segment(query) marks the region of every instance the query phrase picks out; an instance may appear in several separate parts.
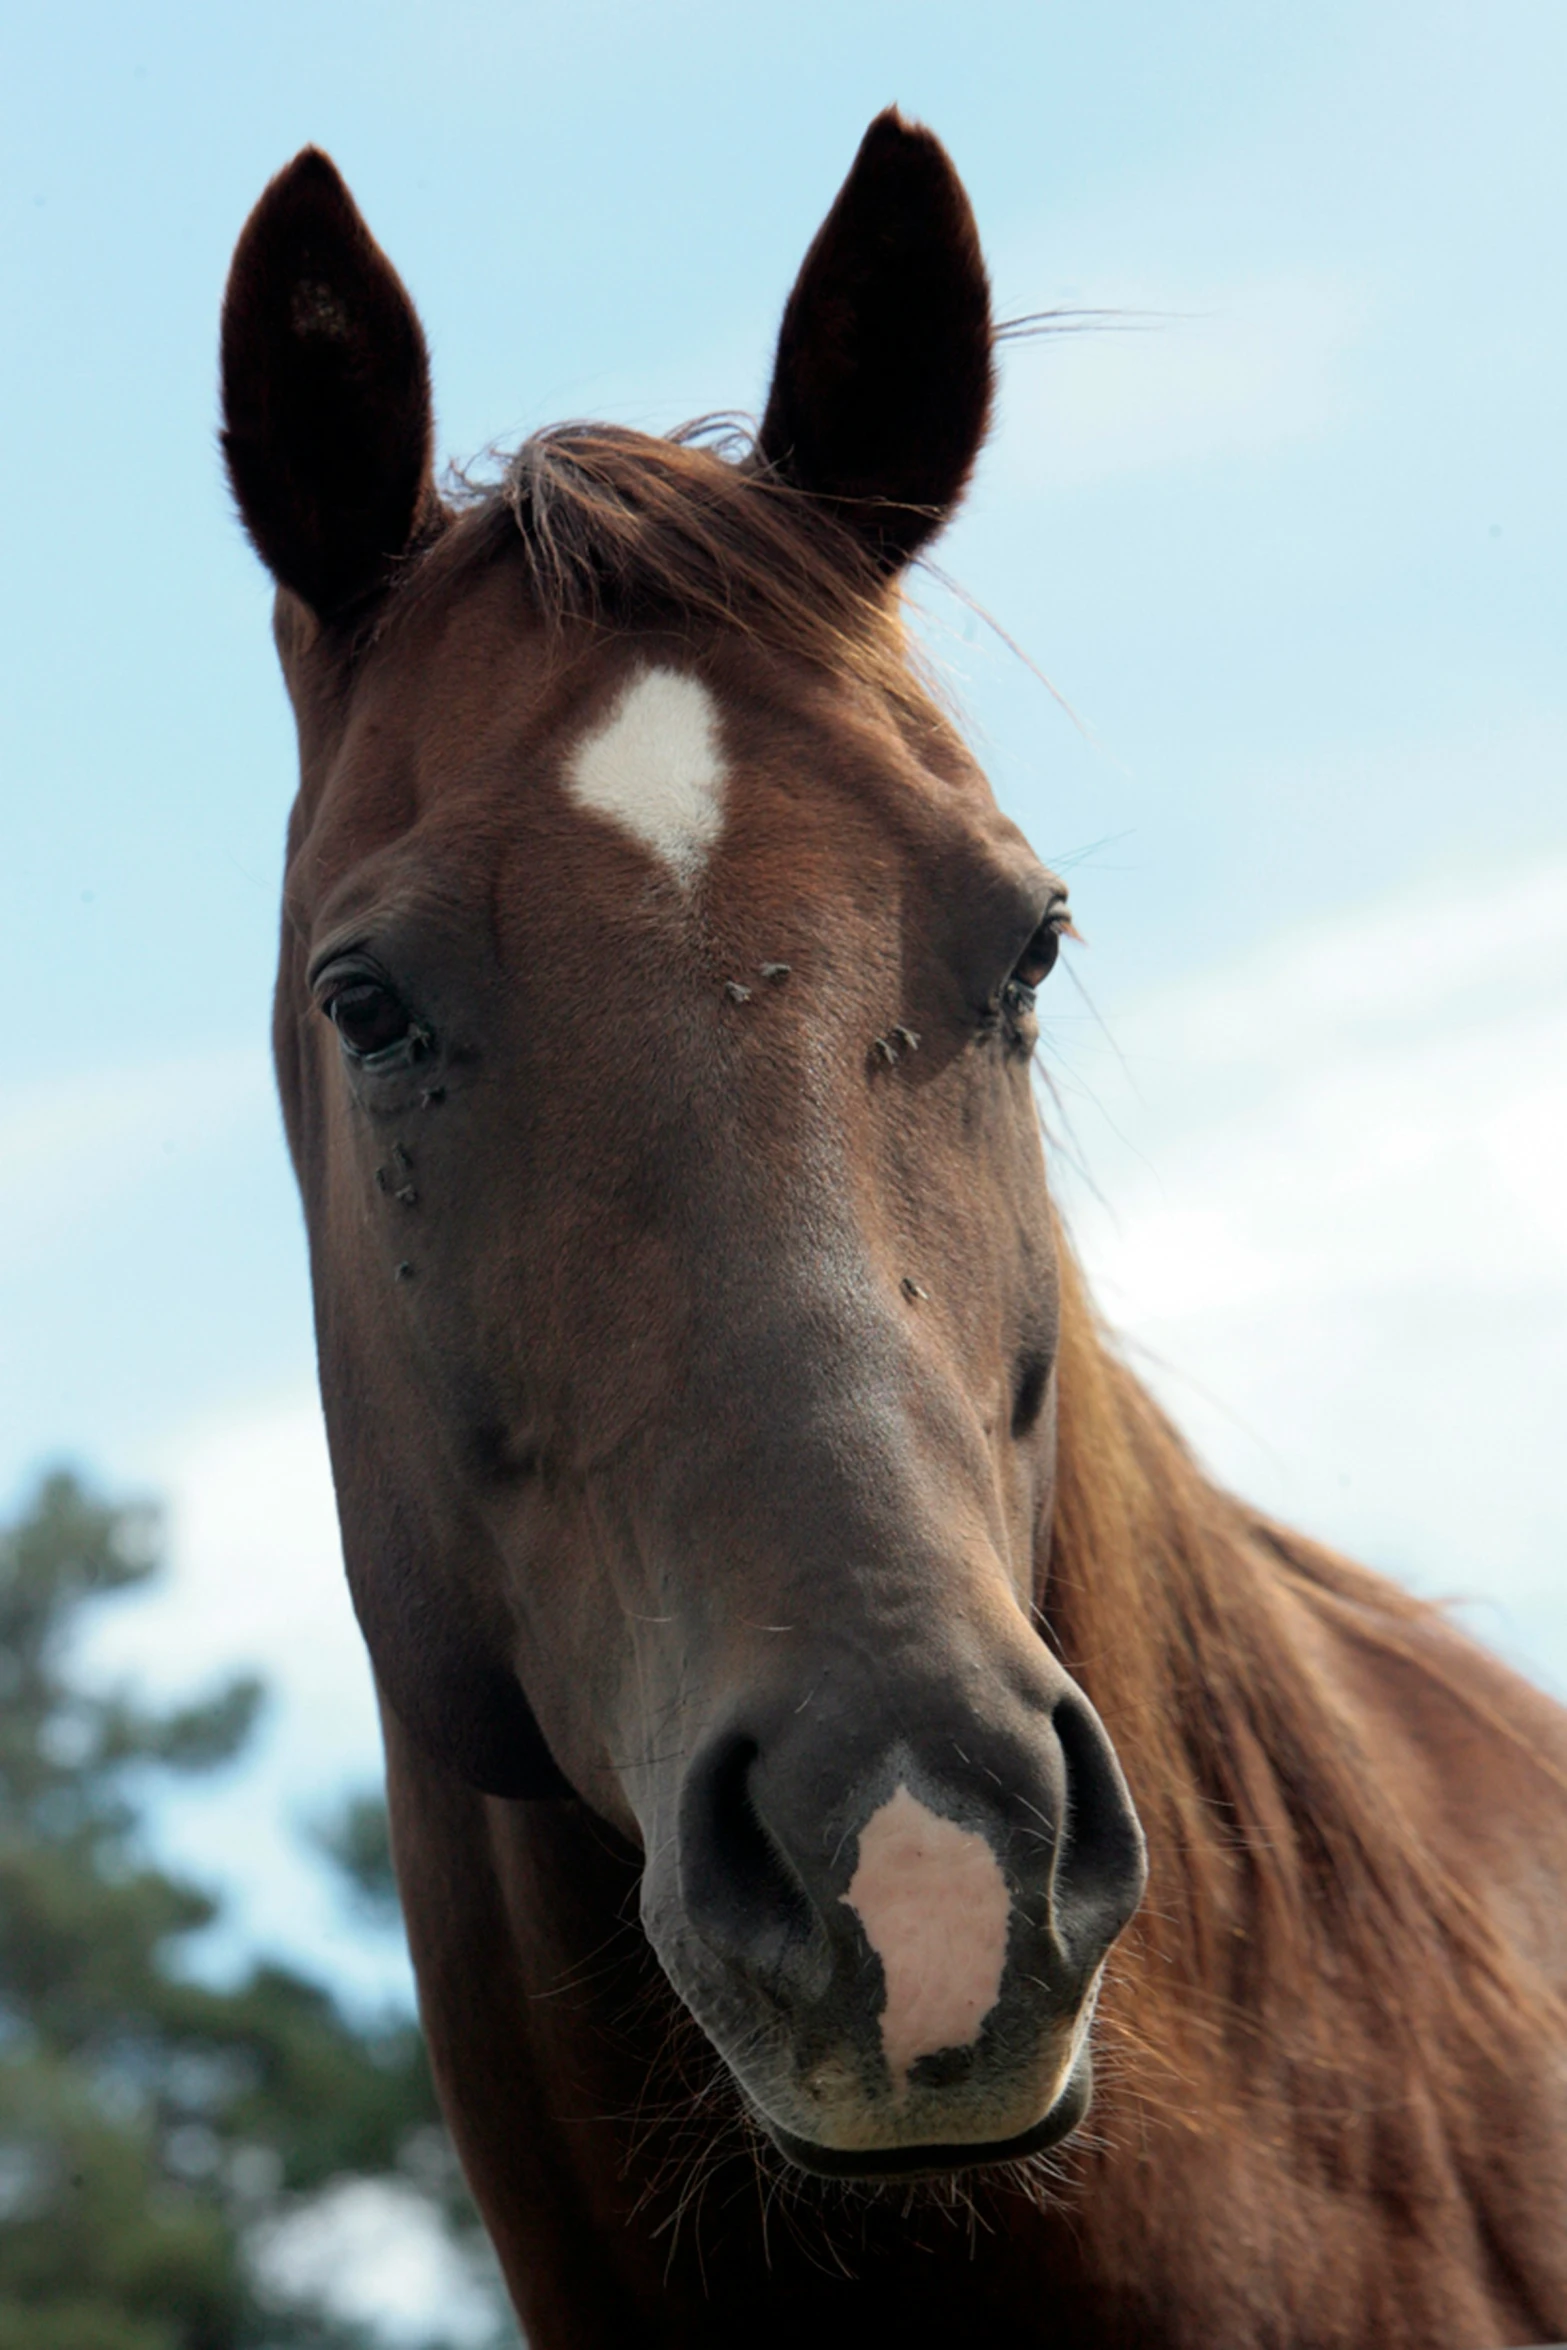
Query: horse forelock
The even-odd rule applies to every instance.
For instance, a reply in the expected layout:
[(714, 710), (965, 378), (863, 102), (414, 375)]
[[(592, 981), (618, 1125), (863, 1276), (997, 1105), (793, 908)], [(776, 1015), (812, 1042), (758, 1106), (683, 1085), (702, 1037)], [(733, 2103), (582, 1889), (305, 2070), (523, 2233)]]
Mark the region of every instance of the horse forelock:
[(652, 629), (697, 643), (719, 634), (743, 636), (765, 651), (928, 709), (935, 685), (903, 626), (902, 596), (824, 501), (793, 485), (758, 458), (745, 427), (728, 418), (703, 418), (663, 437), (602, 423), (561, 423), (531, 435), (484, 484), (457, 473), (439, 523), (411, 552), (375, 625), (382, 630), (500, 562), (515, 562), (523, 572), (533, 617), (548, 631)]

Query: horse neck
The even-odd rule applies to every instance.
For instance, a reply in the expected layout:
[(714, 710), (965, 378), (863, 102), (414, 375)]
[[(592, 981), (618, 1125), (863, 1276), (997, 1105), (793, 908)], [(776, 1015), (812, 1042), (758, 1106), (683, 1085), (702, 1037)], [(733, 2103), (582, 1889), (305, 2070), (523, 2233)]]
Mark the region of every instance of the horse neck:
[[(1220, 2034), (1252, 2046), (1258, 2025), (1311, 2031), (1313, 2065), (1348, 2068), (1366, 2034), (1409, 2034), (1407, 2049), (1479, 1988), (1482, 2011), (1517, 1980), (1483, 1917), (1443, 1860), (1439, 1833), (1398, 1798), (1396, 1762), (1404, 1738), (1389, 1662), (1468, 1704), (1429, 1634), (1435, 1612), (1363, 1570), (1273, 1524), (1214, 1486), (1107, 1338), (1064, 1237), (1057, 1497), (1043, 1609), (1048, 1634), (1105, 1719), (1149, 1837), (1152, 1880), (1144, 1910), (1111, 1970), (1135, 1976), (1135, 2006), (1161, 2038)], [(1411, 1986), (1431, 1986), (1425, 2008)]]

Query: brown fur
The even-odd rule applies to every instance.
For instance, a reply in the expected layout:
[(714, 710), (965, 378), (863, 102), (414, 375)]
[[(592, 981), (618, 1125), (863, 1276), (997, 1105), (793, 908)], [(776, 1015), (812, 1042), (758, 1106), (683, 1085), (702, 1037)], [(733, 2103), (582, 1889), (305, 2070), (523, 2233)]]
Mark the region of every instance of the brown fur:
[[(350, 1576), (382, 1686), (397, 1859), (432, 2059), (463, 2160), (538, 2350), (879, 2338), (1086, 2350), (1477, 2350), (1567, 2333), (1567, 1732), (1561, 1712), (1403, 1593), (1249, 1511), (1205, 1477), (1101, 1330), (1047, 1202), (1024, 1054), (1005, 1034), (998, 993), (1044, 903), (1042, 878), (907, 657), (890, 573), (962, 491), (989, 405), (983, 271), (961, 190), (929, 134), (876, 124), (791, 299), (759, 454), (578, 426), (530, 441), (497, 491), (451, 513), (432, 504), (418, 323), (322, 158), (282, 175), (242, 240), (225, 346), (234, 483), (250, 528), (284, 585), (277, 630), (302, 736), (276, 1024), (280, 1081), (310, 1226), (323, 1382)], [(1149, 1837), (1148, 1897), (1108, 1957), (1090, 2119), (1055, 2153), (906, 2186), (822, 2183), (785, 2164), (659, 1963), (645, 1889), (683, 1838), (696, 1768), (738, 1706), (756, 1734), (752, 1810), (784, 1835), (786, 1786), (759, 1766), (802, 1736), (820, 1794), (880, 1708), (905, 1737), (1030, 1758), (1006, 1711), (1017, 1688), (1072, 1731), (1078, 1788), (1087, 1693), (1109, 1733)], [(570, 813), (556, 782), (561, 751), (648, 659), (702, 677), (724, 712), (738, 788), (716, 874), (679, 910), (633, 847)], [(283, 298), (325, 238), (365, 333), (353, 367), (314, 378), (332, 434), (353, 414), (380, 473), (336, 487)], [(347, 1066), (311, 992), (317, 967), (370, 950), (429, 1026), (402, 1073)], [(1043, 1840), (1073, 1854), (1089, 1827), (1059, 1812)], [(732, 1828), (714, 1851), (767, 1871)]]

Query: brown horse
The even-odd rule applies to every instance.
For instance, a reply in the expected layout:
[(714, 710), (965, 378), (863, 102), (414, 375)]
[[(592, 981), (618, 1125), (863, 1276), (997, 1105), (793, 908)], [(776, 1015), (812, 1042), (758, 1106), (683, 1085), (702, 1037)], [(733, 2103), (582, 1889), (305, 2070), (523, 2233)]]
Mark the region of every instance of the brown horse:
[(276, 632), (301, 737), (274, 1035), (309, 1228), (322, 1376), (349, 1576), (383, 1697), (397, 1861), (432, 2056), (453, 2135), (536, 2345), (809, 2345), (866, 2322), (901, 2345), (1402, 2346), (1467, 2350), (1567, 2332), (1567, 1719), (1427, 1609), (1214, 1489), (1104, 1337), (1051, 1211), (1031, 1081), (1035, 998), (1070, 927), (1063, 886), (1031, 856), (907, 653), (899, 576), (963, 493), (993, 389), (988, 286), (966, 197), (936, 140), (889, 113), (874, 123), (786, 306), (766, 416), (747, 451), (583, 426), (537, 435), (491, 493), (444, 501), (434, 485), (425, 345), (411, 304), (328, 160), (307, 150), (267, 189), (238, 246), (224, 317), (225, 449), (245, 522), (278, 583)]

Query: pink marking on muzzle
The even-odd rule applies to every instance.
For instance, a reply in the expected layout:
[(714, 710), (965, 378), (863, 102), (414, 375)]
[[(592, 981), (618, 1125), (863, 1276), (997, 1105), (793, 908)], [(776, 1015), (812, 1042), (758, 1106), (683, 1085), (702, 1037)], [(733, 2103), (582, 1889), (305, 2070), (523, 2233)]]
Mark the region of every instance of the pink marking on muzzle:
[(932, 1812), (902, 1784), (860, 1831), (856, 1871), (844, 1900), (855, 1912), (885, 1971), (886, 1999), (880, 2020), (884, 2052), (898, 2095), (906, 2093), (909, 2068), (923, 2055), (972, 2044), (999, 1997), (1005, 1964), (1011, 1897), (1003, 1871), (986, 1836)]

